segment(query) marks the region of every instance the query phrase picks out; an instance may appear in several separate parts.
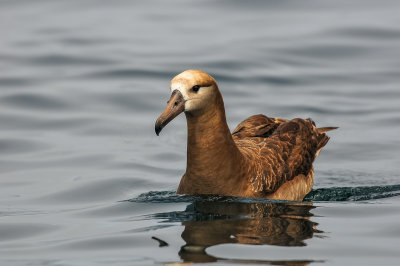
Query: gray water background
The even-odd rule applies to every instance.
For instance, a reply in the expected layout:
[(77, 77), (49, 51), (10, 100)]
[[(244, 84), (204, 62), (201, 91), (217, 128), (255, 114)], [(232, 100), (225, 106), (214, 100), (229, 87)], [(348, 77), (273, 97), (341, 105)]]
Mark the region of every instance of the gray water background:
[[(150, 1), (43, 1), (3, 1), (0, 7), (0, 265), (160, 265), (176, 262), (208, 262), (220, 265), (284, 263), (334, 265), (397, 265), (400, 258), (400, 173), (400, 1), (394, 1)], [(315, 163), (315, 190), (308, 196), (306, 204), (260, 202), (220, 197), (210, 198), (178, 197), (174, 193), (186, 164), (186, 123), (183, 116), (178, 117), (165, 128), (158, 138), (154, 133), (154, 122), (165, 106), (169, 96), (169, 80), (184, 69), (201, 69), (215, 76), (224, 97), (228, 122), (231, 129), (248, 116), (259, 113), (286, 118), (311, 117), (320, 126), (340, 126), (339, 130), (329, 133), (331, 139)], [(168, 243), (160, 248), (153, 236)]]

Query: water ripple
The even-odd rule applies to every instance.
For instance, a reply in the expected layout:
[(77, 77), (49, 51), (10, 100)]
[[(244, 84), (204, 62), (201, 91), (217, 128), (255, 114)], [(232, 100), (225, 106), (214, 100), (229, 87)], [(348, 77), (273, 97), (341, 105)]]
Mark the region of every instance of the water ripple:
[(90, 73), (85, 74), (81, 76), (82, 78), (91, 79), (95, 78), (114, 79), (126, 78), (133, 79), (141, 78), (148, 79), (148, 78), (155, 79), (162, 79), (167, 80), (172, 77), (176, 74), (176, 72), (168, 71), (147, 70), (141, 69), (116, 69), (114, 70), (98, 71)]
[(306, 196), (304, 200), (309, 201), (361, 201), (393, 197), (400, 196), (400, 185), (391, 185), (389, 186), (376, 186), (354, 187), (344, 187), (322, 188), (313, 190)]
[(18, 93), (16, 94), (4, 96), (0, 98), (0, 103), (13, 106), (17, 108), (24, 109), (32, 109), (53, 110), (63, 109), (65, 110), (73, 107), (64, 101), (58, 98), (42, 95), (38, 93)]
[(361, 38), (375, 41), (378, 40), (393, 40), (400, 39), (400, 33), (399, 29), (395, 28), (389, 28), (367, 27), (348, 27), (344, 28), (336, 28), (331, 30), (327, 30), (322, 33), (327, 36), (332, 36), (334, 35), (349, 38)]
[(290, 48), (282, 49), (285, 50), (280, 53), (292, 54), (294, 56), (310, 57), (315, 58), (327, 60), (330, 59), (340, 60), (341, 59), (348, 59), (350, 58), (364, 55), (371, 51), (371, 49), (366, 47), (360, 47), (359, 45), (341, 44), (323, 44), (319, 45), (309, 45), (302, 47)]
[(110, 64), (117, 62), (114, 60), (104, 59), (97, 57), (90, 57), (83, 55), (78, 56), (58, 54), (47, 54), (39, 56), (33, 57), (27, 61), (36, 66), (48, 66), (46, 65), (52, 66), (75, 65), (94, 65), (94, 66)]
[(0, 77), (0, 86), (9, 87), (21, 87), (32, 86), (38, 83), (38, 80), (34, 78), (26, 77)]
[(114, 178), (110, 180), (100, 180), (86, 184), (78, 186), (74, 186), (73, 188), (58, 192), (42, 197), (36, 200), (57, 203), (63, 202), (70, 203), (97, 202), (104, 200), (108, 200), (111, 198), (115, 198), (122, 194), (127, 193), (134, 187), (137, 189), (141, 187), (145, 187), (150, 186), (151, 182), (145, 180), (141, 180), (137, 178)]
[(0, 154), (7, 155), (11, 154), (24, 153), (34, 152), (41, 151), (48, 149), (52, 146), (51, 145), (47, 143), (36, 141), (25, 139), (8, 138), (2, 139), (0, 137)]
[(0, 226), (0, 233), (1, 237), (0, 242), (10, 240), (23, 239), (34, 236), (39, 235), (56, 230), (58, 227), (50, 224), (24, 223), (17, 223), (13, 224), (5, 223), (1, 223)]
[(96, 123), (98, 120), (93, 118), (75, 117), (70, 117), (48, 118), (50, 117), (45, 118), (31, 115), (32, 114), (21, 115), (13, 114), (0, 114), (0, 119), (2, 123), (7, 125), (7, 130), (16, 129), (22, 130), (23, 129), (29, 129), (35, 131), (40, 131), (44, 129), (60, 130), (69, 128), (74, 129), (85, 128), (92, 124)]

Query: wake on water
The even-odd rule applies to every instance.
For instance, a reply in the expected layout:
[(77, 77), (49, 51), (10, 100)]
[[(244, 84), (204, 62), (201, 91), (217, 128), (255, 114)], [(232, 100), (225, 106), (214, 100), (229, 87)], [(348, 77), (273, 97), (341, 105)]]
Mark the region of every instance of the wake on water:
[[(202, 228), (206, 231), (213, 227), (206, 223), (202, 224), (205, 221), (218, 223), (221, 219), (225, 221), (225, 225), (232, 229), (233, 231), (249, 227), (254, 226), (254, 223), (265, 226), (269, 224), (276, 232), (286, 232), (286, 226), (294, 224), (300, 228), (311, 228), (312, 232), (316, 233), (321, 232), (314, 228), (318, 225), (308, 219), (314, 215), (311, 210), (317, 207), (314, 203), (321, 202), (346, 202), (365, 201), (398, 196), (400, 195), (400, 185), (391, 185), (389, 186), (338, 187), (313, 189), (306, 197), (303, 202), (278, 201), (276, 200), (232, 197), (217, 195), (179, 195), (174, 191), (151, 191), (140, 195), (127, 201), (135, 203), (187, 203), (185, 210), (170, 210), (163, 212), (152, 213), (136, 217), (139, 220), (160, 220), (162, 223), (155, 226), (145, 227), (137, 230), (140, 231), (147, 231), (165, 227), (172, 226), (168, 223), (181, 223), (193, 229), (189, 224), (194, 223), (194, 228)], [(302, 240), (297, 244), (301, 245)]]
[[(342, 201), (362, 201), (386, 198), (398, 196), (400, 195), (400, 184), (396, 185), (378, 186), (343, 187), (337, 187), (313, 189), (304, 199), (305, 202), (319, 202)], [(259, 199), (235, 197), (216, 195), (179, 195), (174, 192), (176, 191), (152, 191), (138, 195), (138, 197), (127, 200), (132, 202), (153, 203), (174, 203), (183, 202), (204, 201), (231, 202), (254, 203), (283, 202), (285, 201), (280, 201), (265, 199)]]

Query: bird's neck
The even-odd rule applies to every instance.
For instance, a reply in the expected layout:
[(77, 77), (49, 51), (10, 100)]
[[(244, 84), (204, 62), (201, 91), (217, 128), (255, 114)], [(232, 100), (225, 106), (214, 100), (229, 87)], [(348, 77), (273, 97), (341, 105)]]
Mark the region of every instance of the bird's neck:
[(223, 100), (221, 94), (217, 99), (213, 105), (205, 111), (200, 114), (194, 114), (187, 113), (186, 115), (188, 130), (187, 157), (187, 167), (185, 175), (187, 183), (191, 179), (190, 183), (197, 184), (200, 186), (218, 186), (218, 182), (222, 183), (226, 182), (239, 165), (238, 160), (240, 160), (240, 153), (233, 139), (226, 120)]

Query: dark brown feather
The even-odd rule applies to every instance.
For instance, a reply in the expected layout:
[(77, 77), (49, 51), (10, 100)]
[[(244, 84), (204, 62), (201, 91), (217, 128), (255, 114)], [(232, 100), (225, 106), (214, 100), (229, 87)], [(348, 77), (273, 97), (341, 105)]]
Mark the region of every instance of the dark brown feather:
[[(260, 172), (250, 178), (253, 187), (253, 191), (263, 194), (270, 194), (274, 192), (284, 183), (291, 180), (299, 175), (307, 176), (312, 170), (312, 164), (318, 152), (328, 142), (329, 137), (322, 133), (335, 128), (324, 128), (321, 130), (317, 129), (314, 122), (310, 119), (304, 119), (296, 118), (292, 120), (287, 120), (267, 117), (263, 115), (256, 115), (250, 117), (239, 124), (232, 134), (237, 145), (242, 153), (246, 155), (249, 161), (259, 161), (261, 156), (261, 166), (262, 172)], [(258, 148), (258, 153), (254, 148), (250, 148), (249, 141)]]
[(235, 129), (232, 134), (234, 138), (242, 139), (248, 137), (269, 137), (276, 129), (279, 125), (288, 120), (277, 118), (270, 118), (261, 114), (257, 114), (259, 115), (254, 115), (241, 122)]

